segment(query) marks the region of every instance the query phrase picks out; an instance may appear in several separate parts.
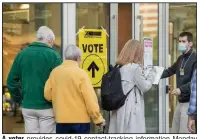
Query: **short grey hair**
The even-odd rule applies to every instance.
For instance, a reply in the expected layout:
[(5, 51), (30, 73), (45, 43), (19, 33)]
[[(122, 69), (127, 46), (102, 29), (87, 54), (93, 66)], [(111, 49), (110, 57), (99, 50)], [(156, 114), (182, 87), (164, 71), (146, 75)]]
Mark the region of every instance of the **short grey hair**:
[(46, 26), (41, 26), (37, 31), (36, 37), (37, 41), (41, 41), (46, 43), (50, 41), (54, 41), (55, 40), (55, 36), (52, 30)]
[(71, 44), (67, 45), (67, 46), (64, 52), (64, 56), (66, 60), (72, 60), (77, 61), (77, 60), (80, 56), (81, 58), (82, 52), (76, 45)]

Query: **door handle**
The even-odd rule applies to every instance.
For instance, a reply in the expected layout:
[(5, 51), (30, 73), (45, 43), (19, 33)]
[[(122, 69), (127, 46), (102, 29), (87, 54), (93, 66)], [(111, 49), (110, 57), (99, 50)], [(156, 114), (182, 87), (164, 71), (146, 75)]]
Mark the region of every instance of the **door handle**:
[(166, 94), (168, 94), (170, 90), (170, 85), (166, 85)]

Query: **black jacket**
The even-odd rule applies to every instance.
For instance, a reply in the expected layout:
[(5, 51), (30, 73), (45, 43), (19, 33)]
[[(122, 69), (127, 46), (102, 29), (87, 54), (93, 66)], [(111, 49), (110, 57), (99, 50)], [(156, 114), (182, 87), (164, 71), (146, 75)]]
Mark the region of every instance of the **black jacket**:
[[(165, 70), (164, 71), (161, 78), (164, 78), (172, 76), (172, 75), (176, 74), (177, 89), (178, 87), (181, 91), (181, 95), (178, 96), (178, 99), (180, 103), (182, 103), (189, 102), (190, 98), (191, 89), (190, 88), (190, 84), (192, 77), (193, 71), (195, 70), (196, 64), (196, 53), (192, 50), (194, 49), (190, 49), (190, 51), (189, 51), (185, 54), (180, 55), (177, 60), (172, 66)], [(180, 74), (181, 62), (183, 66), (182, 67), (185, 65), (184, 70), (184, 74), (182, 77)], [(189, 57), (189, 61), (188, 59)], [(187, 61), (187, 63), (185, 62)], [(185, 64), (186, 63), (186, 66)]]

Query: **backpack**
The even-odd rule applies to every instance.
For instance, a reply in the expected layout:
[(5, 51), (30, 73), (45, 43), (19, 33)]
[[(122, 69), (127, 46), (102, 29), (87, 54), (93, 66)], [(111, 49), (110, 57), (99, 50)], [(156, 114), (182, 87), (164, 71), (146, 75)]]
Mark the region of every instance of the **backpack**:
[(125, 95), (124, 95), (122, 87), (121, 78), (120, 70), (121, 66), (117, 65), (114, 65), (116, 66), (110, 69), (107, 73), (103, 75), (102, 79), (101, 88), (101, 105), (103, 110), (109, 111), (116, 110), (123, 106), (127, 97), (133, 88)]

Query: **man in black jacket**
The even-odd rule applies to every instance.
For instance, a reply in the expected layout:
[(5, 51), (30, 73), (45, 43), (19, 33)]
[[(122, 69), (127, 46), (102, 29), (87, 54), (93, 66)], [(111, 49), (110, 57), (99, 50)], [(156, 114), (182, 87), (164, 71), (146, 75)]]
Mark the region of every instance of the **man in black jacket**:
[(192, 44), (193, 39), (193, 35), (189, 32), (182, 32), (179, 36), (179, 43), (178, 50), (183, 53), (180, 55), (175, 63), (170, 67), (163, 72), (162, 78), (166, 78), (176, 74), (176, 78), (177, 88), (172, 91), (171, 94), (178, 96), (178, 101), (174, 114), (172, 126), (172, 133), (189, 133), (187, 128), (187, 124), (188, 118), (187, 113), (186, 113), (188, 108), (190, 97), (190, 91), (191, 93), (190, 84), (193, 72), (195, 70), (196, 60), (196, 54), (192, 48), (193, 42)]

